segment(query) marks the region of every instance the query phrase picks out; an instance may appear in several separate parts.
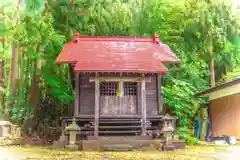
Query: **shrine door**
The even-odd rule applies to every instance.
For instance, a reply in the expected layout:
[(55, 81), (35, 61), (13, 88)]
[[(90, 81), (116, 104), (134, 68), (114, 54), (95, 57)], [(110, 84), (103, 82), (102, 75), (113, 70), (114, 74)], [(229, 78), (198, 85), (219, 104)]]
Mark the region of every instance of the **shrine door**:
[(123, 85), (119, 85), (122, 83), (116, 82), (101, 82), (100, 85), (100, 115), (132, 115), (137, 113), (137, 83), (135, 82), (122, 82)]

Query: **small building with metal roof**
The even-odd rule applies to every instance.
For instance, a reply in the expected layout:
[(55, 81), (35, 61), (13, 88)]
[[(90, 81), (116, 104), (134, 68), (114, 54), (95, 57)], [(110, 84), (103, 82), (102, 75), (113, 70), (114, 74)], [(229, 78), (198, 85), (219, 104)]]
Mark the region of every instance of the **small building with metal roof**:
[(238, 139), (240, 139), (240, 78), (238, 78), (234, 80), (217, 86), (206, 90), (197, 94), (197, 96), (204, 97), (208, 97), (209, 99), (209, 111), (210, 115), (209, 115), (211, 123), (211, 128), (212, 136), (221, 136), (223, 135), (234, 136)]

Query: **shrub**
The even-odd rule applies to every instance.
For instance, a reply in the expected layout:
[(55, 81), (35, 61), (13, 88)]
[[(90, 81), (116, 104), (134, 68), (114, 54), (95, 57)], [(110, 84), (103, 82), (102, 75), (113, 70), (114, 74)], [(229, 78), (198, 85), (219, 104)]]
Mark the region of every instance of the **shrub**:
[(185, 141), (186, 144), (191, 145), (199, 144), (199, 139), (195, 137), (188, 137)]

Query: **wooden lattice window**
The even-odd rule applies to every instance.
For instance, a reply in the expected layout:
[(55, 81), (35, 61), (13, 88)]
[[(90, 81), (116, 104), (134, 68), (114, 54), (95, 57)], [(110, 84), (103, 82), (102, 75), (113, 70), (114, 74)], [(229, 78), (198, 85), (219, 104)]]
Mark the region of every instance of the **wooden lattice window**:
[(124, 95), (137, 95), (137, 82), (124, 82)]
[(109, 96), (117, 96), (117, 91), (118, 87), (117, 82), (101, 82), (100, 85), (100, 95)]

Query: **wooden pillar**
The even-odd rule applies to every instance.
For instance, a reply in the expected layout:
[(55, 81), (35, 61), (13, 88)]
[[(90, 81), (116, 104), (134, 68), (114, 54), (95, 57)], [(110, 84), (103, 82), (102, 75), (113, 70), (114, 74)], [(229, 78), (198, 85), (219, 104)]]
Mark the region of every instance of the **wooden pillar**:
[(74, 113), (74, 117), (77, 117), (79, 114), (79, 106), (80, 108), (79, 103), (80, 102), (79, 99), (80, 95), (79, 94), (79, 86), (80, 88), (79, 84), (80, 86), (79, 81), (79, 73), (75, 73), (75, 100)]
[(163, 105), (162, 90), (162, 75), (158, 73), (157, 78), (157, 86), (158, 100), (158, 113), (161, 114), (163, 110)]
[[(124, 84), (122, 83), (124, 83), (122, 79), (121, 78), (119, 82), (120, 92), (120, 96), (119, 94), (120, 98), (119, 96), (120, 100), (120, 108), (124, 107), (123, 106), (124, 100)], [(122, 114), (120, 112), (119, 110), (119, 114)]]
[(98, 137), (96, 136), (98, 136), (99, 122), (99, 104), (100, 90), (99, 92), (100, 88), (100, 85), (98, 76), (96, 73), (95, 86), (95, 119), (94, 123), (95, 121), (94, 126), (94, 136)]
[(137, 82), (137, 114), (140, 115), (142, 114), (142, 110), (140, 109), (142, 108), (141, 105), (142, 107), (141, 102), (141, 82)]
[(142, 134), (143, 136), (146, 135), (146, 88), (145, 77), (143, 74), (143, 78), (141, 82), (141, 100), (142, 116)]

